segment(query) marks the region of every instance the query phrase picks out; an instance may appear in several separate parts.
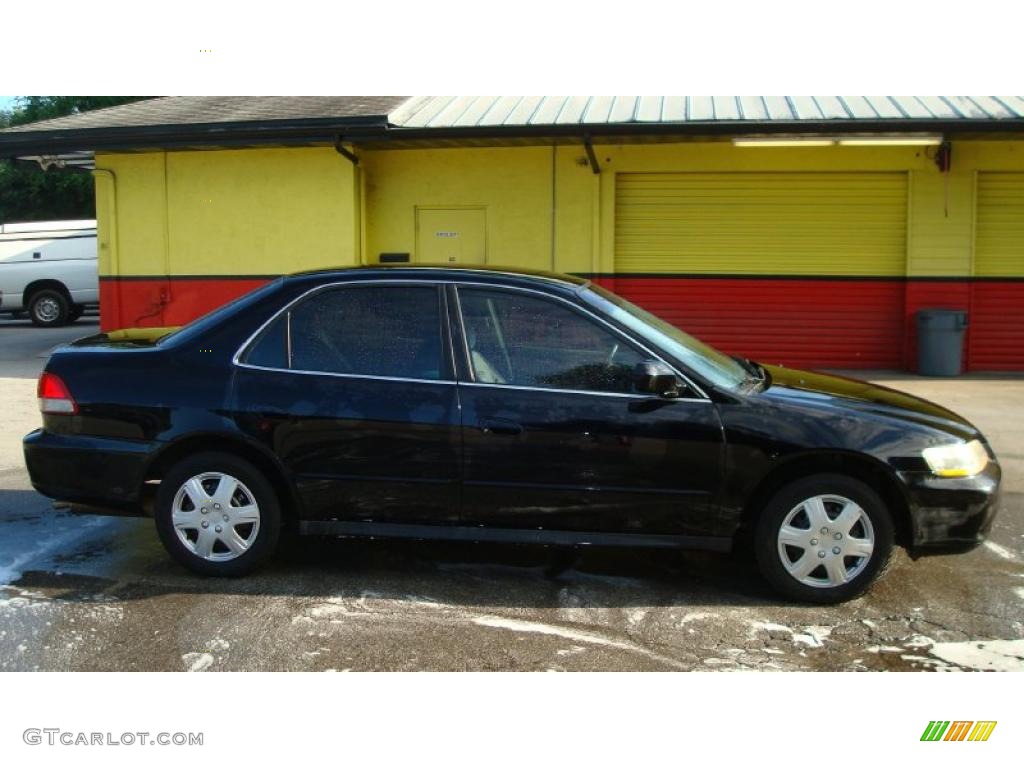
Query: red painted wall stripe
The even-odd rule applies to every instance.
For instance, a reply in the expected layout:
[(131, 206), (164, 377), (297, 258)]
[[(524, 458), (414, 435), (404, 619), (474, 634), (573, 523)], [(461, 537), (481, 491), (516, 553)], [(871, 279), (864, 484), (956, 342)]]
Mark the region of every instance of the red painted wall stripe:
[(841, 280), (738, 278), (611, 277), (597, 282), (726, 352), (769, 363), (779, 363), (793, 367), (876, 368), (900, 368), (903, 364), (903, 324), (904, 282), (892, 280)]
[(1024, 281), (982, 281), (972, 283), (969, 316), (968, 369), (980, 371), (1024, 371)]
[(121, 279), (100, 278), (101, 330), (105, 331), (119, 328), (172, 326), (184, 324), (268, 282), (268, 278), (203, 278), (147, 279), (143, 278)]

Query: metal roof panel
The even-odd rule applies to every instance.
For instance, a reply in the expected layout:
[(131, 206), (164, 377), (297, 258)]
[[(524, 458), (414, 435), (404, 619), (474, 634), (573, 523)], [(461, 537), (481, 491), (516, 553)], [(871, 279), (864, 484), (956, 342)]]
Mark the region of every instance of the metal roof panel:
[(453, 96), (434, 96), (416, 111), (412, 113), (404, 125), (408, 127), (425, 127), (450, 104), (457, 98)]
[(543, 97), (539, 96), (525, 96), (507, 117), (505, 125), (525, 125), (530, 123), (533, 116), (543, 101)]
[(829, 119), (840, 119), (845, 120), (850, 119), (851, 115), (847, 110), (840, 98), (835, 96), (815, 96), (814, 99), (824, 118)]
[(903, 113), (896, 105), (892, 97), (884, 96), (869, 96), (865, 98), (880, 118), (886, 119), (891, 118), (896, 119), (904, 117)]
[(663, 100), (661, 122), (681, 122), (685, 121), (687, 117), (686, 108), (686, 96), (665, 96)]
[(688, 120), (693, 121), (711, 121), (715, 119), (713, 98), (709, 96), (690, 96), (688, 99)]
[(889, 98), (894, 104), (899, 111), (901, 115), (910, 118), (928, 118), (932, 117), (930, 112), (916, 97), (910, 96), (893, 96)]
[(639, 101), (639, 97), (635, 96), (615, 96), (613, 102), (608, 118), (608, 122), (617, 123), (623, 123), (634, 122)]
[(640, 96), (638, 102), (635, 119), (640, 122), (660, 122), (662, 119), (662, 107), (665, 97), (661, 96)]
[(408, 99), (388, 115), (389, 121), (400, 124), (404, 124), (412, 115), (433, 98), (429, 96), (416, 96)]
[(957, 119), (961, 118), (961, 114), (957, 111), (945, 100), (941, 97), (929, 96), (914, 97), (935, 117), (946, 119)]
[(1019, 118), (1024, 116), (1024, 96), (1001, 96), (992, 98), (998, 101), (1009, 110), (1013, 113), (1013, 116)]
[(530, 124), (554, 124), (568, 99), (566, 96), (545, 96), (540, 105), (530, 120)]
[(853, 119), (874, 119), (879, 116), (867, 98), (860, 96), (844, 96), (839, 98)]
[(607, 123), (613, 103), (615, 97), (605, 96), (592, 96), (582, 118), (582, 122), (587, 123)]
[(760, 96), (741, 96), (739, 99), (740, 110), (744, 120), (754, 121), (765, 120), (768, 118), (768, 112), (764, 102), (764, 98)]
[(445, 125), (454, 124), (465, 112), (472, 102), (476, 100), (476, 97), (459, 96), (450, 101), (447, 105), (428, 122), (428, 125)]
[(592, 97), (586, 96), (570, 96), (566, 101), (556, 120), (556, 124), (572, 124), (580, 122), (588, 107)]
[(819, 120), (824, 116), (815, 97), (805, 96), (794, 96), (789, 99), (799, 119)]
[(1011, 109), (1011, 100), (1005, 96), (1001, 96), (997, 98), (990, 96), (972, 96), (970, 100), (977, 105), (980, 112), (990, 118), (1001, 119), (1019, 117), (1024, 111)]
[(763, 96), (769, 119), (774, 120), (789, 121), (797, 119), (786, 96)]
[(712, 97), (715, 120), (738, 120), (741, 118), (736, 96), (715, 96)]
[(982, 109), (974, 99), (966, 96), (946, 96), (946, 100), (951, 108), (956, 112), (957, 117), (968, 118), (987, 118), (988, 114)]
[(481, 117), (501, 98), (497, 96), (479, 96), (473, 98), (473, 101), (453, 125), (456, 127), (469, 127), (477, 125)]
[(508, 118), (524, 97), (520, 96), (500, 96), (488, 111), (483, 114), (475, 125), (482, 126), (493, 126), (504, 125)]

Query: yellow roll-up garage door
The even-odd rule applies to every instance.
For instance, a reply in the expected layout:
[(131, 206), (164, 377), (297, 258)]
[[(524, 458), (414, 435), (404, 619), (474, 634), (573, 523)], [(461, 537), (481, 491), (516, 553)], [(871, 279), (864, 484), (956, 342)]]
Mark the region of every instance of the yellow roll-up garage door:
[(816, 367), (898, 367), (902, 365), (904, 288), (906, 262), (907, 176), (903, 173), (622, 173), (616, 181), (614, 289), (726, 351), (769, 362)]
[(977, 370), (1024, 370), (1024, 173), (979, 172), (977, 180), (977, 198), (974, 264), (974, 281), (971, 288), (970, 325), (968, 348), (968, 367)]
[(907, 180), (903, 173), (649, 173), (618, 175), (616, 199), (616, 272), (654, 272), (790, 275), (842, 275), (895, 276), (904, 275), (906, 248)]

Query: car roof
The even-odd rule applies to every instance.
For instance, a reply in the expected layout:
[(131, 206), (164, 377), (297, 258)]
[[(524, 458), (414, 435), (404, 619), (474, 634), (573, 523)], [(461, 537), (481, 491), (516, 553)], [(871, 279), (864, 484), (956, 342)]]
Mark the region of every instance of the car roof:
[(462, 280), (503, 285), (558, 288), (575, 291), (589, 283), (588, 279), (578, 276), (546, 271), (487, 265), (466, 266), (438, 264), (399, 264), (393, 265), (381, 264), (299, 272), (285, 277), (286, 282), (325, 283), (333, 281), (354, 281), (376, 279), (398, 280), (409, 279), (426, 279), (448, 281)]

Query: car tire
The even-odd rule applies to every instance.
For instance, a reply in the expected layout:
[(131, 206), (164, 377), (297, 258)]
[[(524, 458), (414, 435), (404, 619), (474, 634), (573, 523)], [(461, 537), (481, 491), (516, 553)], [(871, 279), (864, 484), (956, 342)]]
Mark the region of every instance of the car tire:
[(838, 474), (818, 474), (790, 483), (775, 494), (765, 507), (756, 526), (754, 548), (759, 569), (768, 582), (781, 594), (798, 601), (822, 604), (840, 603), (860, 595), (885, 571), (892, 552), (894, 536), (892, 516), (880, 496), (865, 483), (852, 477)]
[(208, 452), (189, 457), (174, 465), (161, 481), (156, 497), (155, 520), (160, 539), (172, 557), (187, 568), (201, 575), (234, 577), (250, 573), (271, 557), (277, 546), (281, 525), (280, 503), (272, 486), (260, 471), (247, 461), (228, 453)]
[(52, 288), (44, 288), (34, 292), (30, 297), (27, 304), (29, 316), (34, 325), (41, 327), (57, 327), (67, 324), (71, 309), (70, 303), (67, 296), (62, 291)]

